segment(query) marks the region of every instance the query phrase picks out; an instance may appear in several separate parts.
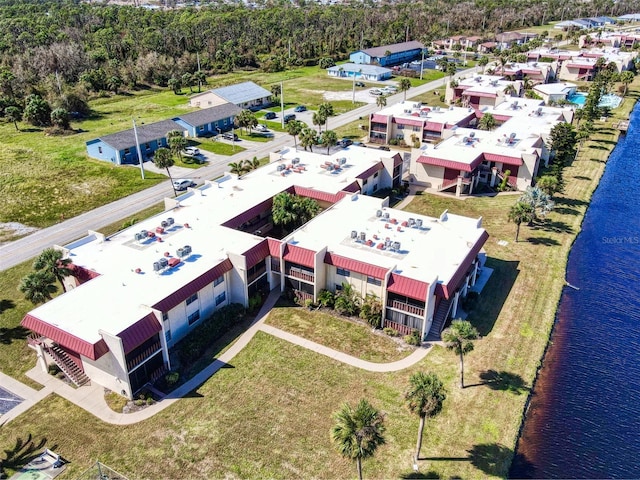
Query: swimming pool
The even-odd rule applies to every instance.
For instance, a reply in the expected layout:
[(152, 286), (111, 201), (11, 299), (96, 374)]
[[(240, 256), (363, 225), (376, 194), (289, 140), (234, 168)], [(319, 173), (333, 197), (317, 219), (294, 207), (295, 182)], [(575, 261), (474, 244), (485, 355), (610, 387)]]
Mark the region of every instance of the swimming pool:
[[(614, 94), (606, 94), (602, 96), (598, 106), (602, 108), (616, 108), (621, 104), (622, 98)], [(567, 97), (567, 101), (576, 105), (580, 107), (584, 106), (587, 96), (585, 93), (577, 92)]]

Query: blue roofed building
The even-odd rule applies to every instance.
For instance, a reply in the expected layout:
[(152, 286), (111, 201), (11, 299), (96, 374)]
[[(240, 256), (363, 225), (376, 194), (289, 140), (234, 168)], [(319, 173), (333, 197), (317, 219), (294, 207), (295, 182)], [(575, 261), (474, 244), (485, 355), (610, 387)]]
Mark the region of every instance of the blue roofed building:
[(421, 56), (424, 46), (421, 42), (414, 41), (400, 43), (361, 50), (356, 51), (350, 54), (350, 61), (357, 64), (377, 64), (383, 67), (392, 66), (415, 60)]
[[(111, 162), (116, 165), (133, 164), (139, 164), (134, 131), (133, 128), (127, 130), (103, 136), (93, 140), (86, 142), (88, 157)], [(165, 120), (155, 123), (137, 126), (137, 136), (143, 158), (150, 156), (159, 148), (167, 146), (167, 133), (173, 130), (184, 131), (185, 129), (173, 120)]]
[(334, 66), (327, 69), (329, 77), (330, 76), (341, 78), (349, 78), (353, 79), (354, 75), (358, 80), (381, 81), (391, 78), (392, 72), (390, 69), (374, 65), (348, 63)]
[(236, 115), (243, 110), (232, 103), (224, 103), (224, 104), (204, 109), (181, 115), (172, 119), (175, 122), (188, 132), (188, 136), (193, 137), (207, 136), (213, 134), (230, 130), (233, 126)]
[(190, 97), (189, 105), (193, 107), (206, 108), (221, 105), (225, 103), (231, 103), (242, 109), (259, 109), (272, 103), (272, 96), (271, 92), (250, 81), (242, 83), (214, 89)]

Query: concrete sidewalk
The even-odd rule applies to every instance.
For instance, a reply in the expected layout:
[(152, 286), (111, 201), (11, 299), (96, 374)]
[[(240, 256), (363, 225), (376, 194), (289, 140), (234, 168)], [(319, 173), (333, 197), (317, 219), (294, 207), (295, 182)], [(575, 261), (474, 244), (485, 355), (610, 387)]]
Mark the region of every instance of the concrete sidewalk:
[(354, 367), (373, 372), (392, 372), (407, 368), (422, 360), (429, 353), (430, 348), (420, 348), (402, 360), (390, 363), (376, 363), (365, 361), (281, 330), (263, 323), (280, 296), (278, 289), (273, 289), (269, 295), (254, 321), (244, 333), (237, 339), (233, 345), (208, 366), (187, 382), (158, 402), (139, 411), (126, 414), (114, 412), (106, 403), (104, 396), (104, 387), (97, 385), (86, 385), (76, 389), (62, 381), (42, 371), (40, 367), (36, 367), (27, 372), (28, 376), (45, 387), (41, 390), (37, 391), (0, 372), (0, 385), (26, 400), (0, 417), (0, 423), (6, 423), (23, 413), (48, 395), (54, 393), (82, 408), (107, 423), (121, 425), (135, 424), (150, 418), (198, 388), (222, 368), (229, 364), (236, 355), (245, 348), (258, 331), (263, 331), (273, 336), (308, 349)]

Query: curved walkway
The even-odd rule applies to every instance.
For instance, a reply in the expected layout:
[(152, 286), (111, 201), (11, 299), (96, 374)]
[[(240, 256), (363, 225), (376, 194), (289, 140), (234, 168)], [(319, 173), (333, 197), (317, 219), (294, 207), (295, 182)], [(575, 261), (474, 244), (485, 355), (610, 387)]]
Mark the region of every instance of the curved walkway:
[(263, 331), (273, 336), (308, 349), (354, 367), (373, 372), (390, 372), (405, 369), (422, 360), (431, 351), (429, 347), (420, 348), (402, 360), (384, 364), (370, 362), (362, 360), (265, 324), (266, 317), (277, 301), (280, 295), (279, 291), (273, 290), (253, 322), (244, 334), (240, 336), (233, 345), (208, 366), (187, 382), (155, 404), (137, 412), (126, 414), (114, 412), (106, 403), (104, 397), (104, 387), (97, 385), (84, 386), (77, 389), (46, 373), (38, 366), (27, 372), (28, 376), (37, 382), (43, 384), (44, 388), (38, 391), (24, 385), (0, 372), (0, 384), (26, 400), (0, 417), (0, 424), (7, 423), (50, 394), (55, 393), (89, 412), (106, 423), (122, 425), (134, 424), (150, 418), (159, 412), (167, 408), (199, 387), (234, 358), (250, 341), (258, 331)]

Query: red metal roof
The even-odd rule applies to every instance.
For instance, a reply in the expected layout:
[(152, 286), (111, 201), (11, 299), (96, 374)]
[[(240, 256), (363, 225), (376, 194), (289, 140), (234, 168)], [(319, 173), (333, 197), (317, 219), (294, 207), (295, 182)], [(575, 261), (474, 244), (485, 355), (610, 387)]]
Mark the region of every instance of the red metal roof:
[(342, 190), (342, 192), (355, 193), (360, 192), (360, 187), (357, 181), (354, 181)]
[(272, 206), (272, 198), (269, 198), (237, 216), (223, 223), (222, 226), (236, 229), (246, 222), (268, 210), (270, 210)]
[(433, 131), (442, 132), (443, 128), (444, 128), (443, 124), (436, 122), (431, 122), (427, 121), (424, 127), (424, 130), (428, 130)]
[(50, 339), (71, 351), (80, 354), (93, 360), (96, 360), (109, 351), (108, 347), (102, 338), (94, 344), (79, 338), (55, 326), (41, 320), (31, 314), (27, 314), (21, 322), (22, 326)]
[(463, 95), (473, 97), (497, 98), (497, 93), (483, 92), (479, 92), (466, 90), (463, 93)]
[(336, 253), (326, 252), (324, 259), (324, 263), (345, 269), (379, 279), (384, 279), (388, 270), (387, 268), (376, 266), (357, 260), (335, 254)]
[(382, 163), (383, 162), (377, 162), (377, 163), (360, 174), (355, 178), (360, 179), (367, 179), (373, 175), (375, 173), (383, 169), (384, 167)]
[(216, 279), (233, 268), (231, 261), (228, 258), (221, 262), (221, 263), (185, 285), (160, 301), (153, 305), (153, 307), (163, 312), (167, 312), (185, 300), (192, 295), (211, 283)]
[(154, 314), (151, 311), (150, 313), (129, 327), (116, 335), (122, 339), (124, 352), (127, 354), (143, 343), (154, 335), (161, 331), (162, 327)]
[[(422, 127), (422, 126), (424, 122), (423, 120), (419, 120), (400, 118), (396, 118), (394, 117), (393, 121), (397, 124), (404, 125)], [(418, 114), (416, 113), (416, 115), (420, 115)]]
[(283, 255), (283, 259), (289, 262), (305, 266), (311, 268), (315, 268), (315, 252), (304, 248), (289, 244), (286, 244)]
[(511, 165), (517, 165), (519, 166), (523, 164), (523, 161), (521, 157), (514, 157), (503, 155), (484, 152), (484, 161), (493, 161)]
[(332, 204), (335, 203), (343, 197), (336, 194), (329, 193), (314, 189), (305, 187), (301, 187), (296, 185), (294, 189), (295, 194), (301, 196), (311, 198), (316, 200), (321, 201), (327, 202)]
[(567, 63), (567, 67), (570, 68), (577, 68), (581, 70), (591, 70), (596, 67), (595, 66), (594, 64), (588, 64), (576, 63), (578, 64), (572, 63)]
[(423, 155), (418, 158), (416, 162), (420, 163), (444, 167), (449, 168), (456, 170), (460, 170), (469, 172), (473, 171), (482, 160), (483, 158), (481, 152), (477, 158), (476, 158), (469, 164), (428, 156)]
[(428, 283), (413, 279), (392, 273), (389, 279), (387, 289), (390, 292), (406, 296), (410, 298), (422, 301), (426, 301), (429, 285)]
[(246, 267), (247, 269), (251, 268), (257, 264), (265, 259), (270, 253), (269, 245), (267, 239), (265, 239), (255, 246), (243, 253), (246, 258)]
[(403, 164), (403, 160), (402, 156), (398, 153), (397, 153), (392, 157), (394, 160), (394, 168), (398, 166)]
[(458, 268), (451, 278), (446, 284), (442, 283), (438, 283), (436, 286), (436, 294), (442, 296), (448, 299), (452, 297), (455, 293), (477, 255), (490, 235), (484, 230), (480, 237), (473, 246), (458, 267)]
[(388, 123), (388, 117), (384, 115), (377, 114), (373, 114), (371, 118), (372, 123), (373, 122), (382, 123)]
[[(499, 122), (505, 122), (511, 119), (513, 117), (506, 115), (502, 115), (494, 114), (494, 119)], [(483, 114), (478, 118), (482, 118), (482, 116), (484, 116), (484, 112)]]
[(279, 258), (280, 256), (280, 249), (281, 241), (270, 237), (267, 240), (269, 250), (269, 254), (273, 257)]
[(99, 273), (85, 268), (81, 266), (72, 263), (67, 266), (72, 272), (72, 276), (76, 278), (79, 284), (82, 284), (101, 275)]

